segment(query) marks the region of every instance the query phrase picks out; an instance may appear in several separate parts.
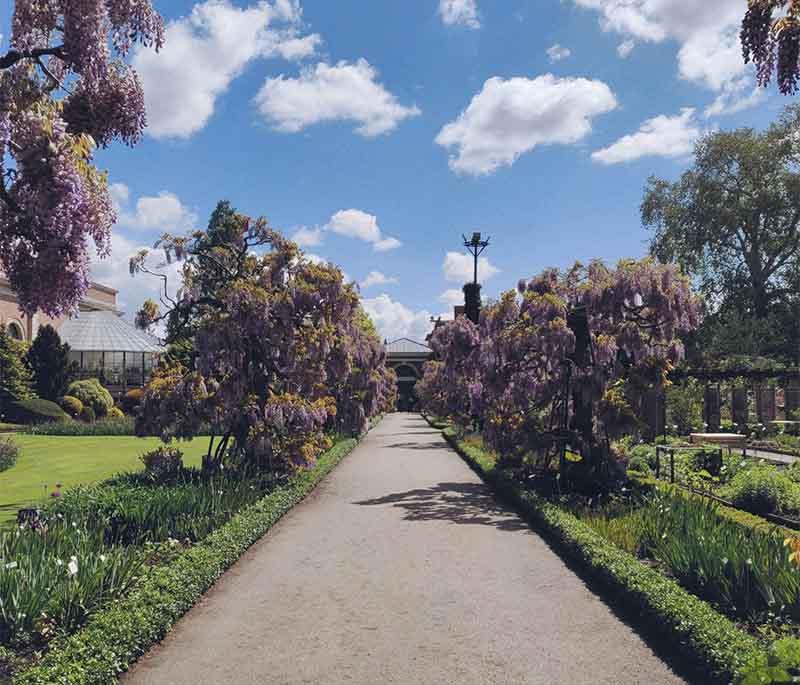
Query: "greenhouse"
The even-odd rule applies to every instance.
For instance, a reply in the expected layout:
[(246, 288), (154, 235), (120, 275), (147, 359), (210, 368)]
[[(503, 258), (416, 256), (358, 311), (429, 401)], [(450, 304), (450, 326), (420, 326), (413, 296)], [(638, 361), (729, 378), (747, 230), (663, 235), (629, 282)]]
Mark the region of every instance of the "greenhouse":
[(78, 364), (82, 377), (98, 377), (105, 386), (125, 388), (144, 385), (154, 365), (156, 356), (164, 349), (158, 339), (138, 329), (121, 317), (110, 311), (83, 312), (78, 316), (63, 323), (59, 330), (60, 339), (70, 346), (70, 359)]

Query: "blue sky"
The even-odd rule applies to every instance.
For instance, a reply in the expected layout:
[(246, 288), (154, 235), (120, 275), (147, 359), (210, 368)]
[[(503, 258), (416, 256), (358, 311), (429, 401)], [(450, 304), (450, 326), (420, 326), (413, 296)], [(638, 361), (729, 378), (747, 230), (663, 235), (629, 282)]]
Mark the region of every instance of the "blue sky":
[[(362, 283), (363, 300), (385, 337), (424, 337), (430, 317), (452, 310), (447, 291), (461, 288), (468, 263), (459, 257), (461, 234), (478, 230), (493, 237), (483, 269), (484, 294), (493, 296), (545, 268), (598, 257), (611, 260), (645, 253), (647, 237), (637, 211), (648, 175), (674, 178), (688, 165), (694, 140), (705, 131), (742, 126), (762, 127), (775, 118), (786, 100), (772, 91), (755, 91), (751, 71), (742, 64), (736, 32), (747, 0), (378, 0), (227, 1), (154, 0), (169, 24), (166, 47), (158, 56), (142, 51), (132, 56), (145, 86), (150, 127), (146, 138), (134, 151), (118, 145), (97, 154), (98, 165), (108, 170), (120, 216), (112, 258), (95, 267), (95, 277), (120, 289), (122, 306), (131, 314), (156, 285), (127, 275), (127, 256), (165, 230), (180, 231), (203, 225), (218, 199), (228, 199), (243, 213), (267, 216), (274, 227), (300, 237), (309, 253), (339, 264), (350, 278)], [(0, 25), (8, 27), (8, 9), (3, 5)]]

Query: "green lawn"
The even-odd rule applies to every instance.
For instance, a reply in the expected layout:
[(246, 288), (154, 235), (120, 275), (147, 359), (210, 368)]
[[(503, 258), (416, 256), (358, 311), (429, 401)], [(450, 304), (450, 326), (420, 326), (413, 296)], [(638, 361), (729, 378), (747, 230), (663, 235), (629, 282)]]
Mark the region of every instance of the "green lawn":
[[(141, 469), (140, 455), (162, 443), (157, 438), (117, 437), (62, 437), (17, 435), (13, 438), (20, 448), (20, 456), (15, 466), (0, 474), (0, 524), (13, 519), (19, 508), (44, 502), (59, 482), (64, 488), (103, 480), (121, 472)], [(174, 443), (184, 451), (186, 465), (199, 466), (208, 444), (207, 439), (197, 439), (191, 442)]]

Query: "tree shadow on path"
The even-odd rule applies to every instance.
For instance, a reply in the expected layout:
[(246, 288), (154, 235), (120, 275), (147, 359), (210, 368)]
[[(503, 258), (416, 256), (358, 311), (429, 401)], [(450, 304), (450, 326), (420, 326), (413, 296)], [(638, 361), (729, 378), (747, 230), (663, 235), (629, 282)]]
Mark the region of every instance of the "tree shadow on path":
[(514, 531), (529, 530), (528, 525), (514, 514), (498, 505), (484, 485), (478, 483), (450, 482), (404, 492), (391, 494), (378, 498), (354, 502), (361, 506), (389, 505), (406, 510), (404, 519), (410, 521), (447, 521), (458, 524), (492, 526), (504, 531)]

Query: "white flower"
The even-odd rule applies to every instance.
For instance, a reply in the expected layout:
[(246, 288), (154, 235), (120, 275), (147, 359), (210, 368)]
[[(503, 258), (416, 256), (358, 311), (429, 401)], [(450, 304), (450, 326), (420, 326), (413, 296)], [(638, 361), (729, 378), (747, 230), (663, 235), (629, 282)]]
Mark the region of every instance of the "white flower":
[(722, 561), (723, 563), (723, 565), (725, 565), (727, 564), (729, 560), (728, 561), (727, 557), (723, 557)]
[(72, 556), (68, 565), (67, 566), (68, 572), (70, 576), (75, 576), (78, 571), (78, 564), (76, 556)]
[(5, 569), (8, 570), (12, 570), (17, 568), (18, 566), (18, 562), (14, 561), (5, 564)]
[(749, 557), (746, 561), (746, 564), (752, 566), (753, 562), (754, 561), (750, 558)]
[(63, 566), (63, 561), (60, 559), (55, 559), (57, 560), (55, 562), (58, 567)]
[(99, 557), (101, 562), (105, 562), (107, 558), (105, 554), (101, 554)]

